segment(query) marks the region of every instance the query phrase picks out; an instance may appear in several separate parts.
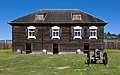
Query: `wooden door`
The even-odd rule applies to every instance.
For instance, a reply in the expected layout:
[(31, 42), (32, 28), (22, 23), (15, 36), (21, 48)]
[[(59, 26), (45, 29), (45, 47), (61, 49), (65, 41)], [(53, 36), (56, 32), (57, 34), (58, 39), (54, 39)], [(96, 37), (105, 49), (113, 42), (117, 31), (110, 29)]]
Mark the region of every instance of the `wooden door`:
[(53, 44), (53, 54), (58, 54), (59, 50), (58, 52), (58, 44)]
[(31, 43), (26, 43), (26, 54), (31, 53)]
[(84, 53), (87, 53), (89, 50), (89, 43), (84, 43)]

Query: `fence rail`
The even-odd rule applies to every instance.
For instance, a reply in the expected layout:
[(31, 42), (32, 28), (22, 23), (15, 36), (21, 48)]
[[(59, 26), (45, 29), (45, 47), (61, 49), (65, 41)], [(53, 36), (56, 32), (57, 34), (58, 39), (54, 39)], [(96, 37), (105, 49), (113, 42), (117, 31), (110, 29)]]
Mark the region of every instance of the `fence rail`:
[[(107, 49), (120, 49), (120, 40), (104, 40), (104, 48)], [(11, 49), (12, 47), (12, 40), (0, 40), (0, 49)]]
[(107, 49), (120, 49), (120, 40), (104, 40), (104, 48)]

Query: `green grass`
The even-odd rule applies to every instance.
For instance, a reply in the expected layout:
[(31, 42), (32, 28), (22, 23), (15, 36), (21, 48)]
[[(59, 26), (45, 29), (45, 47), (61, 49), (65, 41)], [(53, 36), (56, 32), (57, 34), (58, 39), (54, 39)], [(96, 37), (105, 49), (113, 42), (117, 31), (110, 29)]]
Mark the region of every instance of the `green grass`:
[(11, 53), (12, 51), (12, 49), (7, 49), (3, 50), (0, 50), (0, 53)]
[(86, 55), (70, 54), (55, 55), (35, 54), (25, 54), (9, 53), (0, 53), (0, 75), (120, 75), (120, 53), (113, 53), (108, 51), (109, 60), (108, 67), (107, 67), (102, 64), (92, 64), (92, 67), (89, 67), (85, 64), (84, 63), (86, 60)]
[(115, 53), (120, 53), (120, 50), (110, 49), (108, 50), (104, 50), (104, 52)]

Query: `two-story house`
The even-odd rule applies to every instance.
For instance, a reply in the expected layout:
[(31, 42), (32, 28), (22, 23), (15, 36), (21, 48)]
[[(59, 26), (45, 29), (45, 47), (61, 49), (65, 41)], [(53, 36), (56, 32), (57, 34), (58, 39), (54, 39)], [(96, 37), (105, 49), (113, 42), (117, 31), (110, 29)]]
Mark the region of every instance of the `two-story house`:
[(16, 19), (12, 21), (8, 22), (12, 27), (12, 40), (13, 44), (12, 47), (13, 51), (17, 51), (19, 49), (26, 52), (26, 53), (37, 52), (42, 52), (43, 49), (45, 49), (49, 52), (55, 53), (66, 52), (76, 52), (77, 49), (81, 49), (82, 51), (87, 50), (99, 49), (102, 50), (104, 49), (103, 43), (104, 39), (104, 27), (107, 23), (107, 22), (88, 14), (80, 10), (76, 9), (44, 9), (46, 10), (41, 10)]

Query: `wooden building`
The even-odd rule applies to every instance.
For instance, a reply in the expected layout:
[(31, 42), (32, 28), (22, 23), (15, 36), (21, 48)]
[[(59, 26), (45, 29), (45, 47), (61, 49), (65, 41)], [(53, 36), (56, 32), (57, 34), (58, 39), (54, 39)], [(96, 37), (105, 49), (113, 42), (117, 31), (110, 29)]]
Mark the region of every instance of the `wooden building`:
[(83, 51), (85, 50), (101, 49), (101, 51), (104, 47), (104, 27), (107, 23), (107, 22), (88, 14), (80, 10), (76, 9), (54, 9), (44, 9), (46, 10), (41, 10), (16, 19), (12, 21), (8, 22), (12, 27), (12, 43), (13, 41), (12, 47), (13, 51), (17, 51), (19, 49), (26, 52), (26, 53), (37, 52), (42, 52), (43, 49), (47, 50), (47, 52), (57, 53), (64, 52), (76, 52), (77, 49), (79, 49)]

